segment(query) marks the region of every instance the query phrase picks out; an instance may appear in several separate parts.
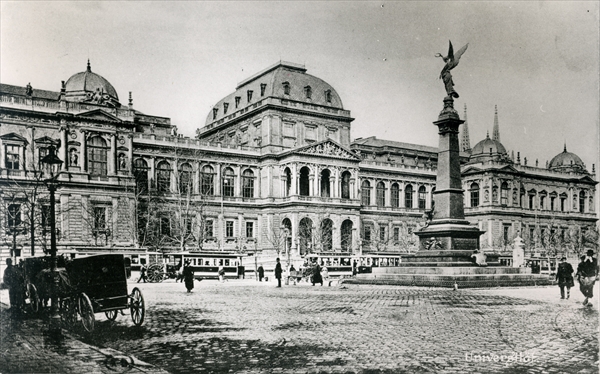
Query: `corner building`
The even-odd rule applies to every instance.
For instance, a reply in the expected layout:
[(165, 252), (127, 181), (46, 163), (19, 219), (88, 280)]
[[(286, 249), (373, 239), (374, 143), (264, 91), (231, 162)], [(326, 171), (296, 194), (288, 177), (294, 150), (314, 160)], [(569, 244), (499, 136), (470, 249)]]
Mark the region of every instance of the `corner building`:
[[(34, 252), (44, 249), (48, 241), (48, 201), (40, 161), (51, 145), (58, 149), (58, 156), (64, 161), (57, 191), (59, 239), (59, 250), (82, 248), (198, 250), (272, 254), (297, 259), (309, 253), (340, 252), (354, 253), (385, 252), (404, 253), (416, 250), (418, 241), (413, 232), (423, 224), (425, 211), (431, 209), (436, 176), (437, 148), (374, 138), (350, 140), (352, 118), (335, 89), (297, 64), (280, 62), (241, 82), (232, 93), (216, 103), (194, 139), (180, 136), (169, 118), (144, 114), (134, 109), (131, 92), (126, 106), (121, 104), (115, 88), (101, 76), (92, 71), (89, 62), (86, 71), (71, 76), (58, 92), (0, 84), (0, 184), (2, 188), (1, 255), (7, 257), (13, 248), (23, 248), (23, 255), (29, 255), (34, 231)], [(502, 251), (518, 233), (531, 233), (530, 252), (551, 250), (542, 240), (553, 230), (570, 239), (573, 251), (582, 250), (584, 233), (594, 229), (597, 217), (594, 210), (595, 178), (576, 155), (559, 153), (546, 168), (526, 166), (510, 157), (500, 142), (495, 122), (494, 139), (485, 139), (470, 150), (467, 130), (463, 137), (461, 157), (467, 219), (487, 232), (481, 246)]]

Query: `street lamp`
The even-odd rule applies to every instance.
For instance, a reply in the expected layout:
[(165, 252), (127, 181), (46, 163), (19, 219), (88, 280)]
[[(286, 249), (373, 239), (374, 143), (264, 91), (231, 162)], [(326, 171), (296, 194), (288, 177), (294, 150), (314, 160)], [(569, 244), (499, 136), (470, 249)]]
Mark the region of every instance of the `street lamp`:
[(62, 336), (62, 332), (60, 326), (61, 320), (58, 311), (58, 295), (57, 297), (59, 277), (57, 270), (57, 260), (56, 256), (57, 252), (56, 231), (55, 206), (55, 194), (60, 167), (63, 162), (56, 155), (54, 146), (48, 147), (48, 154), (40, 161), (46, 165), (50, 176), (45, 181), (50, 193), (50, 210), (51, 242), (50, 250), (51, 262), (52, 289), (51, 296), (51, 308), (49, 322), (49, 335), (57, 338)]

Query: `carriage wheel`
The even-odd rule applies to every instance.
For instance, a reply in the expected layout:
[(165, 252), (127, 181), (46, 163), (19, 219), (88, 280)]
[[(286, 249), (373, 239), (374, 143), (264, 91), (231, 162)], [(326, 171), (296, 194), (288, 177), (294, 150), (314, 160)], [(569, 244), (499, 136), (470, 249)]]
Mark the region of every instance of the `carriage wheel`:
[(75, 302), (72, 298), (62, 298), (60, 301), (60, 312), (61, 316), (66, 328), (70, 328), (70, 327), (74, 326), (77, 321), (77, 310)]
[(144, 299), (142, 293), (138, 288), (134, 288), (130, 296), (130, 312), (132, 320), (136, 326), (140, 326), (143, 323), (145, 315), (145, 304)]
[(118, 311), (116, 310), (109, 310), (111, 311), (106, 311), (105, 314), (108, 320), (109, 319), (111, 321), (115, 321), (117, 317), (118, 313)]
[(147, 278), (151, 283), (155, 283), (162, 282), (163, 280), (163, 270), (161, 266), (157, 266), (155, 265), (148, 268), (147, 273)]
[(79, 314), (81, 315), (82, 321), (83, 326), (87, 332), (92, 332), (94, 329), (95, 318), (94, 317), (94, 312), (91, 301), (88, 296), (84, 293), (82, 293), (79, 298)]
[(29, 300), (29, 304), (30, 310), (34, 313), (38, 313), (40, 309), (40, 300), (39, 295), (37, 291), (37, 288), (31, 283), (27, 285), (27, 291)]

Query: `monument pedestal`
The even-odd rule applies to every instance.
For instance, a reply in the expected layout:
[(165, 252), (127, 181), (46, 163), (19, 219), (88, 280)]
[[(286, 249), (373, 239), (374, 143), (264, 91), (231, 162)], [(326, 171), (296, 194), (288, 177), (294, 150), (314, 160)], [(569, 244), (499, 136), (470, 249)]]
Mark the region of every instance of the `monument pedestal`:
[[(500, 267), (497, 254), (491, 253), (480, 254), (480, 237), (484, 232), (464, 219), (463, 195), (459, 154), (458, 128), (463, 122), (454, 109), (452, 96), (444, 98), (444, 108), (435, 124), (439, 129), (439, 151), (432, 219), (426, 226), (415, 232), (419, 239), (419, 251), (415, 254), (404, 256), (400, 267), (373, 267), (371, 274), (359, 274), (355, 279), (344, 281), (351, 283), (392, 284), (403, 285), (449, 287), (484, 287), (551, 284), (550, 277), (532, 273), (530, 268), (518, 268)], [(478, 262), (473, 258), (477, 252)]]

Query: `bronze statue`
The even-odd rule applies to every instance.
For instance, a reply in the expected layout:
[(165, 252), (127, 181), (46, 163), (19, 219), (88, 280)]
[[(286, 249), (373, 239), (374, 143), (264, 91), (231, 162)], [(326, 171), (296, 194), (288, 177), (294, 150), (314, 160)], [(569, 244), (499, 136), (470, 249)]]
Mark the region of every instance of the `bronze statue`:
[(468, 43), (454, 54), (453, 47), (451, 41), (449, 41), (449, 47), (448, 54), (445, 58), (442, 54), (438, 53), (434, 56), (441, 57), (444, 61), (446, 63), (440, 74), (440, 79), (443, 79), (445, 86), (446, 91), (448, 96), (452, 98), (458, 98), (459, 96), (457, 92), (453, 88), (454, 85), (450, 71), (458, 65), (460, 58), (467, 48), (468, 47)]

